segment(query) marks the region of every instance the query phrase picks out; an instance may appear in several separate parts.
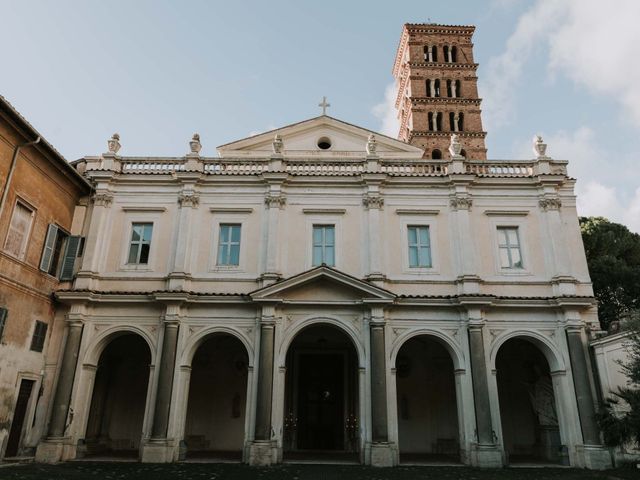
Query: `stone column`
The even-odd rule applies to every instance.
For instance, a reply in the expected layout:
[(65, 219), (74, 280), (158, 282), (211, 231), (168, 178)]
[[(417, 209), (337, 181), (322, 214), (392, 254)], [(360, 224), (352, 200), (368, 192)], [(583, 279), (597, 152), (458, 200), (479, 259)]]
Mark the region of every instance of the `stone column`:
[[(471, 322), (468, 327), (469, 337), (469, 346), (476, 424), (477, 443), (473, 445), (470, 453), (472, 465), (481, 467), (498, 468), (503, 466), (502, 452), (496, 444), (491, 409), (483, 334), (483, 322)], [(480, 318), (480, 312), (470, 313), (471, 318)]]
[(382, 307), (372, 307), (372, 313), (370, 323), (370, 337), (371, 399), (372, 427), (371, 465), (384, 467), (393, 465), (393, 455), (389, 443), (388, 428), (386, 373), (385, 323)]
[(384, 177), (378, 174), (370, 174), (365, 176), (368, 186), (368, 191), (363, 197), (363, 205), (367, 211), (368, 239), (368, 265), (367, 280), (375, 282), (382, 282), (385, 278), (382, 272), (382, 245), (380, 244), (381, 234), (381, 211), (384, 204), (384, 200), (380, 193), (380, 184)]
[(273, 172), (263, 173), (269, 183), (269, 191), (265, 197), (266, 215), (267, 215), (264, 238), (265, 242), (263, 265), (263, 272), (261, 276), (264, 285), (268, 285), (273, 283), (281, 277), (278, 251), (279, 249), (279, 234), (280, 210), (284, 209), (286, 205), (286, 198), (282, 190), (282, 183), (286, 178), (286, 174)]
[(487, 370), (486, 365), (482, 325), (474, 324), (469, 326), (469, 340), (471, 367), (474, 396), (474, 404), (475, 408), (478, 443), (482, 445), (495, 445), (489, 396)]
[(270, 465), (273, 461), (273, 446), (271, 440), (272, 424), (271, 426), (272, 408), (273, 382), (274, 350), (275, 319), (272, 315), (262, 316), (260, 328), (260, 343), (256, 408), (255, 433), (253, 443), (250, 450), (250, 465)]
[(178, 316), (174, 314), (166, 314), (164, 322), (164, 334), (156, 388), (155, 407), (153, 411), (151, 438), (142, 446), (142, 461), (146, 463), (162, 463), (174, 461), (174, 445), (167, 438), (172, 395), (179, 326)]
[[(86, 237), (84, 252), (82, 263), (75, 282), (75, 288), (81, 289), (86, 288), (88, 289), (93, 288), (94, 278), (100, 271), (105, 258), (103, 254), (105, 250), (104, 246), (110, 241), (110, 234), (109, 230), (111, 207), (113, 200), (113, 196), (108, 189), (108, 181), (113, 172), (106, 172), (109, 176), (104, 184), (99, 180), (96, 192), (92, 198), (93, 202), (90, 225)], [(95, 176), (96, 172), (91, 173)]]
[(567, 338), (575, 391), (583, 438), (585, 445), (601, 445), (600, 434), (595, 419), (595, 413), (594, 402), (589, 375), (585, 349), (582, 340), (581, 327), (571, 327), (567, 329)]
[(38, 444), (36, 452), (36, 461), (46, 463), (54, 463), (75, 457), (75, 448), (70, 438), (64, 438), (72, 392), (82, 336), (83, 322), (74, 320), (69, 322), (67, 337), (54, 397), (52, 411), (48, 431), (48, 437)]
[(67, 339), (64, 352), (59, 375), (53, 404), (51, 420), (49, 425), (48, 436), (51, 438), (63, 437), (65, 431), (75, 373), (76, 370), (83, 326), (82, 322), (75, 321), (70, 323), (69, 322)]
[(582, 327), (571, 325), (566, 330), (569, 355), (571, 364), (573, 381), (576, 395), (576, 400), (584, 445), (584, 467), (592, 469), (604, 469), (611, 468), (611, 458), (607, 449), (603, 448), (598, 427), (595, 418), (595, 409), (588, 364), (586, 347), (582, 338)]
[(554, 193), (552, 194), (547, 194), (539, 200), (539, 204), (544, 213), (543, 214), (545, 225), (549, 239), (548, 246), (550, 253), (551, 264), (546, 267), (551, 269), (552, 278), (555, 288), (554, 294), (559, 295), (576, 295), (576, 280), (571, 274), (570, 256), (568, 248), (568, 242), (564, 235), (565, 229), (562, 224), (561, 211), (561, 199)]
[(171, 398), (173, 383), (179, 326), (178, 322), (174, 320), (165, 320), (164, 327), (164, 334), (162, 350), (162, 355), (159, 367), (159, 371), (156, 397), (151, 436), (152, 439), (165, 439), (167, 435)]
[[(454, 219), (457, 231), (456, 238), (457, 244), (456, 248), (458, 257), (458, 272), (457, 281), (460, 293), (467, 294), (479, 293), (479, 279), (476, 265), (474, 236), (471, 228), (470, 213), (472, 205), (472, 199), (467, 190), (465, 179), (453, 179), (457, 181), (455, 194), (450, 197), (450, 206), (453, 212), (455, 212)], [(462, 170), (465, 167), (461, 161), (457, 162), (454, 160), (451, 164)], [(454, 172), (452, 177), (463, 173), (461, 172)]]
[(191, 271), (190, 259), (191, 251), (191, 243), (193, 224), (192, 218), (199, 205), (199, 196), (193, 189), (189, 183), (178, 197), (178, 202), (180, 207), (178, 213), (178, 227), (173, 254), (173, 264), (172, 271), (168, 277), (168, 290), (186, 290), (184, 283), (190, 279)]

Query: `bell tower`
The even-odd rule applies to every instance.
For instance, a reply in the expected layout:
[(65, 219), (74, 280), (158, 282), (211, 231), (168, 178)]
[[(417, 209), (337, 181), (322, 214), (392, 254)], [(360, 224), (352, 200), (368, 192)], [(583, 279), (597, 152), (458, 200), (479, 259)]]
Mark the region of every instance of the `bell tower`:
[(478, 98), (476, 69), (478, 65), (474, 62), (472, 36), (476, 27), (432, 24), (404, 24), (403, 30), (393, 69), (397, 90), (395, 105), (400, 125), (398, 138), (425, 150), (424, 158), (437, 159), (450, 159), (448, 150), (451, 134), (458, 133), (463, 149), (462, 155), (470, 159), (486, 159), (485, 135), (482, 126), (480, 105), (482, 100)]

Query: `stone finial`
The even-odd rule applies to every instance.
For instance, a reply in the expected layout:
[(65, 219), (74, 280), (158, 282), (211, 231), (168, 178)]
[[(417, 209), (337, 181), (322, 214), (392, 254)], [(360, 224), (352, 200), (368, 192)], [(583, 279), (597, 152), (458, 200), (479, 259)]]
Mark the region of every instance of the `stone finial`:
[(539, 135), (535, 135), (533, 139), (533, 151), (537, 159), (544, 158), (548, 158), (546, 155), (547, 144), (543, 142), (543, 138)]
[(366, 151), (368, 155), (376, 155), (377, 146), (377, 142), (375, 136), (376, 135), (370, 134), (368, 137), (366, 145)]
[(459, 135), (455, 134), (452, 134), (450, 143), (449, 147), (449, 151), (451, 155), (452, 159), (462, 159), (461, 150), (462, 152), (462, 146), (459, 140)]
[(202, 148), (202, 144), (200, 142), (200, 136), (198, 133), (194, 133), (193, 137), (189, 143), (190, 149), (191, 154), (195, 155), (199, 155), (200, 152)]
[(273, 141), (272, 145), (273, 151), (276, 154), (282, 154), (283, 149), (284, 147), (284, 143), (280, 135), (276, 134)]
[(108, 143), (108, 153), (115, 154), (113, 155), (117, 154), (121, 147), (121, 145), (119, 141), (120, 140), (120, 136), (118, 133), (114, 133), (107, 143)]

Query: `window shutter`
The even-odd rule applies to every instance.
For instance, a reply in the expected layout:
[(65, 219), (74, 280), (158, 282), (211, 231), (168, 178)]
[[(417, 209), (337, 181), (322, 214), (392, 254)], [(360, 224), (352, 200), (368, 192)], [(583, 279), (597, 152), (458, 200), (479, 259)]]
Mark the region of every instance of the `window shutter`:
[(57, 236), (58, 228), (54, 224), (50, 224), (48, 228), (47, 236), (46, 237), (40, 266), (40, 270), (48, 273), (50, 266), (53, 254), (53, 252)]
[(69, 281), (73, 279), (75, 263), (76, 258), (78, 255), (82, 237), (78, 236), (70, 236), (67, 240), (62, 266), (60, 273), (60, 281)]
[(0, 340), (2, 339), (6, 322), (7, 315), (8, 311), (5, 307), (0, 307)]

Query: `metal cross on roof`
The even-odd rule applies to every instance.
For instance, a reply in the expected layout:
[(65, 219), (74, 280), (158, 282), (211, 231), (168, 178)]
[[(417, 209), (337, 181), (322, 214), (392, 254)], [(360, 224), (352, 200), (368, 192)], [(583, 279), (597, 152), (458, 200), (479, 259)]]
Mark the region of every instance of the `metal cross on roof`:
[(331, 106), (330, 103), (327, 103), (326, 98), (326, 96), (323, 96), (322, 102), (317, 105), (322, 108), (322, 115), (326, 115), (326, 108)]

